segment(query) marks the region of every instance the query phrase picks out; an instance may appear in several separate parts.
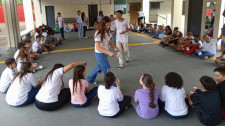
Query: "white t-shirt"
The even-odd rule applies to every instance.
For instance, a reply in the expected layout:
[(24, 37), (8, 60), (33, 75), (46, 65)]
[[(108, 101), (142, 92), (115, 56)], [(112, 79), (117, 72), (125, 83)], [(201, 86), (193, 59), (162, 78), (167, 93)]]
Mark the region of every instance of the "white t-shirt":
[(16, 60), (19, 54), (19, 49), (15, 52), (14, 57), (15, 61)]
[(1, 92), (5, 92), (10, 85), (13, 78), (14, 78), (15, 73), (16, 72), (11, 69), (7, 67), (6, 67), (4, 71), (2, 73), (0, 81), (0, 90)]
[(109, 46), (110, 40), (111, 39), (110, 34), (109, 36), (106, 32), (105, 35), (105, 39), (104, 37), (102, 42), (101, 39), (101, 35), (99, 34), (100, 35), (96, 35), (98, 31), (97, 30), (94, 37), (95, 43), (95, 52), (98, 53), (103, 53), (101, 52), (98, 50), (97, 50), (96, 46), (96, 42), (100, 42), (100, 46), (105, 49), (108, 50), (109, 50)]
[(15, 59), (17, 63), (17, 71), (19, 72), (22, 66), (22, 62), (27, 62), (27, 59), (25, 57), (24, 59), (18, 58), (19, 59)]
[(202, 43), (200, 40), (197, 42), (196, 42), (193, 40), (190, 42), (195, 45), (195, 44), (199, 44), (200, 49), (201, 48), (203, 44)]
[(101, 85), (100, 85), (98, 89), (98, 95), (99, 101), (98, 110), (100, 115), (105, 116), (113, 116), (117, 114), (120, 110), (118, 102), (121, 102), (123, 99), (123, 97), (120, 91), (117, 87), (111, 86), (110, 89), (105, 89), (105, 86)]
[(63, 68), (64, 67), (60, 68), (59, 68), (54, 71), (51, 80), (48, 76), (48, 78), (46, 82), (43, 82), (43, 84), (41, 88), (36, 96), (36, 99), (41, 102), (46, 103), (50, 103), (57, 102), (58, 100), (58, 96), (60, 93), (61, 88), (62, 84), (62, 78), (64, 73)]
[(28, 98), (28, 94), (31, 90), (33, 86), (34, 87), (38, 85), (38, 81), (34, 76), (32, 73), (28, 73), (28, 74), (24, 76), (21, 80), (21, 82), (19, 77), (16, 78), (9, 88), (9, 89), (6, 95), (6, 101), (9, 105), (16, 106), (20, 105), (24, 103), (25, 103)]
[(88, 22), (88, 18), (86, 17), (84, 17), (84, 21), (82, 23), (83, 26), (87, 26), (87, 23), (85, 22)]
[(45, 39), (44, 41), (45, 41), (48, 35), (47, 32), (43, 32), (42, 35), (43, 37), (44, 35)]
[(205, 42), (207, 41), (203, 42), (203, 43), (202, 47), (204, 51), (208, 51), (214, 53), (215, 56), (216, 52), (216, 43), (218, 42), (217, 39), (211, 39), (209, 43)]
[(38, 48), (41, 44), (39, 41), (39, 44), (36, 40), (32, 45), (32, 50), (35, 52), (37, 52)]
[(137, 12), (138, 14), (138, 18), (145, 16), (144, 15), (143, 11), (139, 11)]
[(102, 16), (98, 16), (97, 19), (98, 23), (99, 22), (101, 21), (103, 17)]
[(116, 41), (118, 41), (122, 43), (128, 43), (128, 33), (127, 32), (123, 34), (120, 34), (120, 32), (125, 31), (130, 28), (129, 22), (126, 20), (125, 19), (122, 21), (121, 22), (117, 19), (116, 21), (115, 19), (116, 30), (117, 28), (117, 34)]
[(165, 102), (165, 110), (170, 114), (174, 116), (179, 116), (186, 115), (188, 112), (188, 108), (185, 101), (186, 96), (184, 88), (178, 89), (170, 87), (166, 85), (165, 84), (162, 88), (161, 93), (161, 95), (160, 99)]
[(63, 28), (65, 26), (62, 26), (62, 22), (64, 22), (64, 20), (62, 16), (60, 17), (58, 17), (58, 22), (59, 28)]
[(78, 24), (82, 23), (82, 19), (80, 15), (76, 15), (74, 18), (76, 19), (77, 23), (80, 23)]
[(36, 32), (34, 35), (34, 39), (36, 40), (36, 38), (39, 34)]
[(110, 30), (113, 31), (116, 29), (115, 21), (111, 21), (111, 23)]

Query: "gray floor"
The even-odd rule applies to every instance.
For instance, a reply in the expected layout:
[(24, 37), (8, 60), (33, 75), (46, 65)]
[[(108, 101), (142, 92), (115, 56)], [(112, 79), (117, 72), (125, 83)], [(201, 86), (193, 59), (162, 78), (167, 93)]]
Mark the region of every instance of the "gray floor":
[[(99, 115), (97, 110), (98, 100), (94, 101), (91, 105), (83, 109), (73, 108), (69, 103), (59, 110), (52, 112), (46, 112), (38, 110), (33, 104), (22, 108), (16, 108), (8, 106), (5, 101), (5, 95), (0, 93), (0, 126), (7, 126), (63, 126), (61, 125), (70, 126), (122, 126), (126, 125), (135, 126), (139, 125), (164, 126), (199, 126), (203, 125), (197, 119), (195, 110), (191, 109), (187, 118), (180, 120), (175, 120), (167, 118), (162, 112), (156, 119), (146, 120), (140, 118), (132, 107), (118, 118), (114, 119), (104, 118)], [(139, 84), (139, 78), (144, 72), (152, 75), (156, 82), (158, 91), (160, 91), (162, 86), (164, 83), (164, 77), (167, 72), (177, 72), (184, 78), (184, 88), (188, 93), (194, 85), (199, 87), (199, 78), (204, 75), (207, 75), (213, 77), (213, 69), (217, 67), (213, 60), (201, 60), (193, 55), (188, 57), (174, 52), (169, 49), (165, 49), (155, 44), (145, 45), (131, 46), (130, 49), (132, 63), (126, 64), (126, 68), (122, 70), (117, 70), (118, 62), (117, 58), (109, 58), (113, 71), (117, 77), (121, 80), (121, 85), (125, 94), (133, 96), (136, 89), (141, 88)], [(38, 78), (43, 78), (55, 63), (63, 63), (65, 65), (74, 61), (87, 61), (88, 65), (87, 69), (87, 73), (90, 73), (97, 64), (94, 54), (94, 50), (84, 50), (80, 51), (73, 51), (53, 53), (47, 55), (41, 56), (37, 63), (44, 65), (45, 69), (34, 74)], [(79, 48), (90, 47), (94, 47), (93, 32), (88, 32), (88, 39), (82, 40), (80, 41), (76, 38), (77, 34), (73, 33), (66, 34), (66, 40), (62, 46), (55, 48), (57, 50)], [(136, 43), (151, 42), (152, 40), (129, 33), (129, 43)], [(64, 81), (67, 82), (73, 76), (71, 71), (64, 75)], [(7, 54), (0, 51), (3, 57), (0, 57), (0, 62), (12, 54), (10, 53)], [(100, 75), (97, 80), (98, 83), (102, 83), (103, 79), (103, 75)], [(2, 72), (5, 67), (5, 64), (0, 64), (0, 71)], [(225, 120), (221, 125), (225, 125)], [(67, 83), (66, 87), (68, 87)]]

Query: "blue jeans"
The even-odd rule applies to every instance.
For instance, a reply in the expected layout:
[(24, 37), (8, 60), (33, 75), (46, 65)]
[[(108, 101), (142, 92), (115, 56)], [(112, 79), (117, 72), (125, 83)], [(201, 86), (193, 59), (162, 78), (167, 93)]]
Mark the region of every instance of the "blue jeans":
[(30, 104), (34, 102), (35, 101), (35, 97), (39, 91), (41, 89), (39, 88), (32, 88), (30, 92), (28, 93), (28, 97), (27, 101), (22, 104), (16, 107), (22, 107)]
[[(214, 55), (214, 53), (207, 51), (201, 51), (202, 54), (198, 56), (201, 58), (203, 58), (207, 56), (209, 57), (213, 57)], [(198, 49), (195, 50), (198, 55)]]
[(43, 50), (41, 49), (38, 49), (37, 52), (39, 54), (41, 54), (46, 51)]
[(60, 29), (61, 36), (64, 40), (65, 39), (64, 36), (64, 27), (63, 27), (61, 28)]
[[(118, 33), (115, 32), (112, 37), (113, 37), (113, 41), (116, 46), (116, 34)], [(114, 31), (109, 31), (112, 33)]]
[(109, 69), (110, 71), (111, 67), (108, 61), (108, 55), (107, 55), (103, 53), (95, 53), (96, 58), (98, 62), (98, 64), (95, 69), (94, 69), (90, 75), (88, 75), (87, 80), (88, 82), (92, 84), (93, 83), (94, 83), (99, 72), (98, 73), (99, 69), (103, 69), (102, 70), (105, 76), (108, 71)]
[(83, 27), (82, 23), (78, 23), (80, 24), (77, 24), (78, 28), (78, 38), (81, 39), (82, 39), (83, 35)]
[(85, 93), (85, 95), (87, 98), (87, 99), (86, 103), (82, 104), (83, 105), (77, 104), (72, 104), (73, 107), (79, 108), (83, 108), (88, 106), (95, 97), (96, 96), (97, 96), (98, 87), (93, 87), (95, 88), (91, 89), (89, 93)]

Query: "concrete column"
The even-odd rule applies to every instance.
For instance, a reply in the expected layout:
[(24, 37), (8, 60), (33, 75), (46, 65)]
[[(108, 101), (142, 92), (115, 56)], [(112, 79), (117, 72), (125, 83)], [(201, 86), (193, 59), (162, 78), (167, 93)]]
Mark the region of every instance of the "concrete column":
[(224, 19), (223, 15), (222, 15), (225, 8), (225, 0), (217, 0), (216, 3), (216, 15), (214, 23), (214, 30), (215, 28), (214, 32), (213, 37), (216, 38), (221, 35), (221, 28), (223, 27), (224, 21), (223, 23)]
[(182, 12), (183, 0), (172, 0), (172, 9), (171, 18), (171, 22), (172, 28), (177, 27), (179, 27), (181, 30), (182, 18)]
[(24, 14), (25, 18), (26, 30), (30, 30), (34, 29), (34, 26), (33, 13), (31, 0), (23, 0)]
[(34, 1), (33, 5), (34, 4), (35, 20), (36, 20), (35, 23), (35, 27), (37, 27), (43, 24), (42, 21), (42, 16), (41, 5), (40, 0), (34, 0), (33, 3)]
[(2, 1), (4, 14), (5, 19), (5, 23), (7, 31), (8, 47), (17, 47), (17, 43), (21, 40), (20, 33), (19, 23), (18, 19), (17, 6), (17, 1), (15, 0), (4, 0)]
[(149, 18), (150, 4), (150, 0), (142, 0), (142, 7), (145, 17), (145, 22), (148, 23), (149, 23)]

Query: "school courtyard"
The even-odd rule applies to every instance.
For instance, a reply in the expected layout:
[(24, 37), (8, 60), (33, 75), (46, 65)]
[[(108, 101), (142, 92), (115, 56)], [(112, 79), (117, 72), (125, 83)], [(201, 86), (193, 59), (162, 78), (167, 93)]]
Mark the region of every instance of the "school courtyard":
[[(156, 86), (159, 92), (164, 84), (164, 77), (166, 73), (171, 71), (179, 73), (183, 78), (185, 91), (190, 93), (192, 87), (196, 86), (200, 88), (199, 78), (204, 75), (207, 75), (213, 77), (213, 71), (217, 66), (213, 60), (202, 60), (195, 56), (187, 56), (174, 52), (168, 48), (163, 48), (157, 44), (158, 41), (137, 33), (129, 33), (129, 39), (131, 58), (132, 62), (126, 65), (125, 69), (117, 70), (118, 64), (118, 59), (110, 57), (109, 58), (113, 71), (117, 77), (121, 80), (121, 86), (125, 95), (133, 96), (136, 89), (141, 88), (139, 81), (140, 76), (144, 73), (151, 74), (156, 82)], [(114, 119), (110, 118), (106, 118), (99, 115), (97, 110), (98, 102), (97, 98), (91, 105), (86, 108), (73, 108), (70, 103), (67, 104), (57, 111), (49, 112), (41, 111), (36, 108), (34, 104), (19, 108), (7, 105), (5, 98), (5, 94), (0, 94), (0, 126), (61, 126), (63, 125), (68, 126), (106, 126), (136, 126), (140, 125), (147, 126), (200, 126), (202, 125), (198, 120), (196, 115), (195, 108), (191, 108), (187, 118), (180, 120), (176, 120), (168, 118), (162, 113), (154, 119), (144, 120), (137, 115), (133, 107), (131, 107), (119, 117)], [(98, 62), (95, 60), (93, 47), (94, 47), (93, 31), (89, 31), (87, 35), (89, 39), (84, 39), (80, 41), (77, 38), (77, 33), (66, 33), (66, 39), (61, 46), (56, 47), (50, 54), (41, 56), (38, 63), (44, 66), (44, 69), (35, 73), (35, 78), (44, 78), (48, 71), (52, 68), (55, 63), (62, 63), (65, 65), (75, 61), (87, 61), (88, 65), (86, 70), (87, 74), (91, 72)], [(63, 80), (64, 78), (65, 87), (68, 87), (68, 81), (72, 76), (72, 70), (64, 75)], [(8, 57), (13, 56), (15, 50), (8, 50), (7, 53), (3, 49), (0, 52)], [(103, 80), (103, 75), (99, 75), (97, 79), (98, 84), (102, 84)], [(0, 67), (0, 71), (3, 71), (6, 66), (1, 62)], [(0, 60), (4, 61), (6, 57), (2, 56), (1, 55)], [(221, 126), (225, 125), (225, 120), (219, 125)]]

